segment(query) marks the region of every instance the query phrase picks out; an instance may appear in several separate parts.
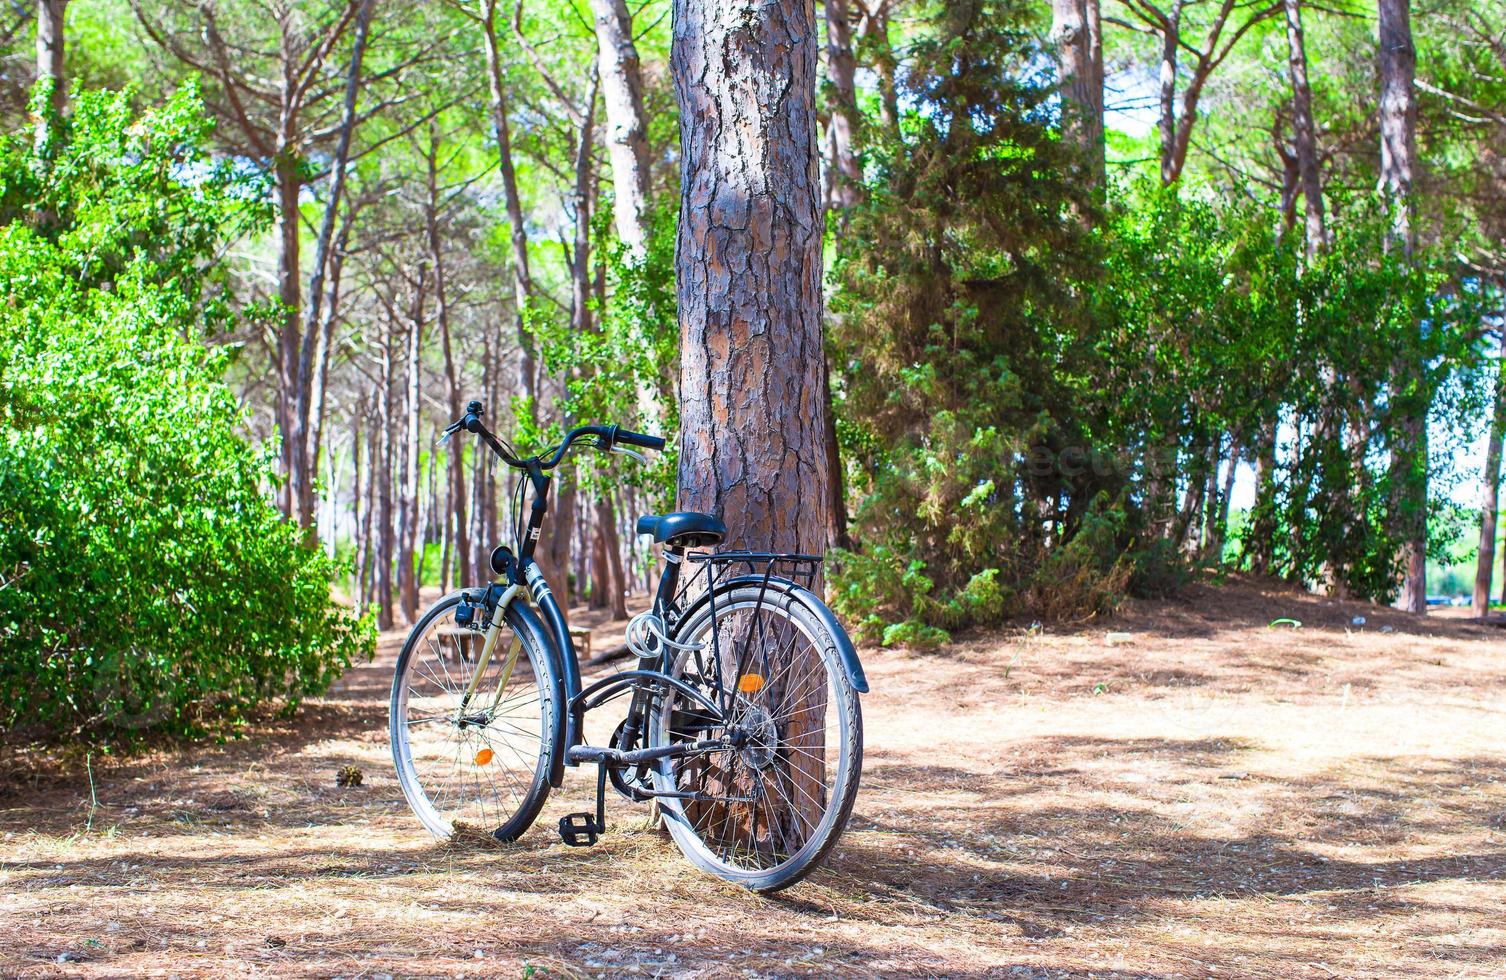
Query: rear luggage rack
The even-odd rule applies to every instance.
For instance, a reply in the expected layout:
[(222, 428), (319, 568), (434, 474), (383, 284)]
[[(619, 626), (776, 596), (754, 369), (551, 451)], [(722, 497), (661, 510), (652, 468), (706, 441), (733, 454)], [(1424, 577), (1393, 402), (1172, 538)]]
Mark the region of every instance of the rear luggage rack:
[(823, 560), (823, 556), (794, 553), (756, 552), (747, 550), (691, 551), (684, 556), (686, 562), (701, 566), (705, 574), (689, 565), (676, 596), (675, 606), (687, 610), (695, 599), (713, 589), (723, 579), (740, 575), (759, 575), (765, 588), (771, 578), (784, 578), (808, 589), (815, 589)]

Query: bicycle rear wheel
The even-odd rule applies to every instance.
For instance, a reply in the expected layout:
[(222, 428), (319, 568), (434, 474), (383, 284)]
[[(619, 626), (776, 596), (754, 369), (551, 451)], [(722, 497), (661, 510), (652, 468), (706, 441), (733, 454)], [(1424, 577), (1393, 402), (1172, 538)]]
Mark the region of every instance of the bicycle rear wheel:
[[(398, 780), (414, 813), (435, 838), (446, 839), (462, 824), (505, 841), (514, 840), (532, 825), (549, 792), (549, 766), (560, 706), (556, 697), (554, 665), (535, 623), (511, 608), (500, 627), (483, 622), (479, 611), (473, 624), (458, 624), (455, 614), (463, 595), (457, 592), (440, 600), (417, 624), (410, 634), (397, 661), (390, 704), (389, 731)], [(492, 656), (472, 688), (488, 633), (500, 629)]]
[(679, 628), (675, 640), (703, 648), (679, 651), (670, 672), (723, 707), (717, 716), (672, 688), (660, 697), (650, 719), (650, 745), (729, 738), (737, 745), (659, 761), (653, 775), (666, 826), (685, 856), (703, 870), (756, 891), (774, 891), (793, 885), (818, 865), (843, 831), (856, 795), (861, 771), (862, 727), (859, 700), (840, 661), (836, 643), (811, 607), (820, 601), (806, 589), (762, 589), (756, 584), (731, 583), (717, 591), (715, 607), (701, 605)]

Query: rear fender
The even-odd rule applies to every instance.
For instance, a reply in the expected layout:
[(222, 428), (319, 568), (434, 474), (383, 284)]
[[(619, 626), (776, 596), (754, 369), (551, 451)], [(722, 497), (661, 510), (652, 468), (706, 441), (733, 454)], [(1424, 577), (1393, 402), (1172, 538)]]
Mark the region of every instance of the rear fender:
[(723, 593), (745, 586), (760, 587), (766, 586), (770, 593), (776, 593), (788, 602), (798, 602), (821, 622), (832, 642), (849, 683), (854, 690), (860, 693), (869, 693), (869, 686), (855, 647), (847, 633), (832, 611), (812, 592), (800, 584), (784, 578), (754, 574), (734, 577), (717, 583), (712, 593), (703, 594), (680, 617), (679, 622), (690, 622), (710, 602), (713, 592), (719, 599)]

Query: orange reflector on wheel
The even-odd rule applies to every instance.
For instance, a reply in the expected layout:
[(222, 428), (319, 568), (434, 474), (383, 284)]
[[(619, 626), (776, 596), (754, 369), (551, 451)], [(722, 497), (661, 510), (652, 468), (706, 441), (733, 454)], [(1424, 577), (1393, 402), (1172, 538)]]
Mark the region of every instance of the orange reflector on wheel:
[(748, 694), (753, 694), (759, 692), (765, 686), (765, 680), (762, 675), (755, 673), (743, 674), (739, 679), (737, 687), (740, 692)]
[(491, 762), (494, 756), (493, 750), (489, 748), (483, 748), (477, 752), (474, 760), (476, 765), (483, 766)]

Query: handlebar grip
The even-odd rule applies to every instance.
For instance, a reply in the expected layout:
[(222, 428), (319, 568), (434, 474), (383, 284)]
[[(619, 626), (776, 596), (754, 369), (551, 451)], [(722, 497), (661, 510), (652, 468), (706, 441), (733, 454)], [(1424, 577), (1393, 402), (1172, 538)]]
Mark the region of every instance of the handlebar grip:
[(665, 438), (619, 429), (615, 433), (615, 441), (621, 443), (657, 451), (663, 450), (666, 443)]

